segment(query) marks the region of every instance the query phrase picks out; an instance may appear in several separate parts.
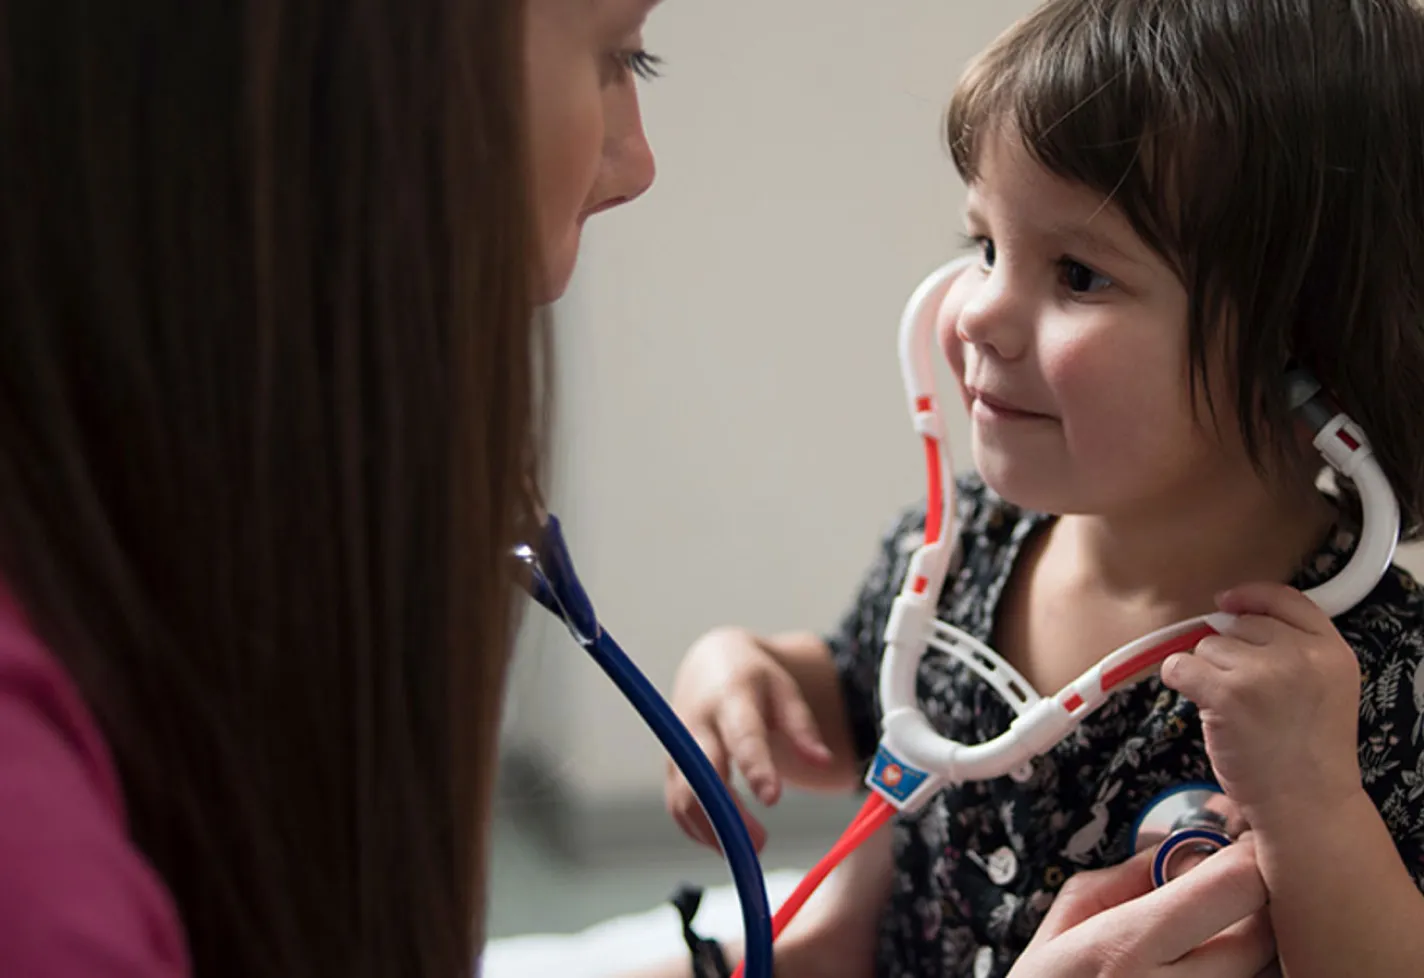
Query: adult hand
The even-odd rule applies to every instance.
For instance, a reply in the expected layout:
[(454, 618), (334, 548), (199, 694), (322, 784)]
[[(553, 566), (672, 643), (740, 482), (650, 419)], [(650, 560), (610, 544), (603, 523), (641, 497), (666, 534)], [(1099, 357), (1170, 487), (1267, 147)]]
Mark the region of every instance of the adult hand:
[(1151, 888), (1151, 850), (1115, 868), (1076, 875), (1064, 888), (1034, 938), (1010, 974), (1010, 978), (1256, 978), (1276, 974), (1274, 942), (1265, 910), (1268, 895), (1256, 865), (1254, 845), (1249, 834), (1156, 891)]

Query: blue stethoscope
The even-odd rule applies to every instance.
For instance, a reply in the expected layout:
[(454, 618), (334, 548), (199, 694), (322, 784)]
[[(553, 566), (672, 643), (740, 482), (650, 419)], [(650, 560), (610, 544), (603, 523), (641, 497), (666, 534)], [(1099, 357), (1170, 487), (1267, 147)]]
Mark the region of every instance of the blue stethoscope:
[(530, 571), (529, 590), (536, 601), (563, 621), (578, 644), (588, 652), (645, 720), (690, 784), (709, 819), (729, 865), (741, 906), (746, 943), (745, 973), (752, 978), (772, 978), (772, 917), (763, 872), (753, 843), (731, 795), (701, 748), (661, 695), (604, 628), (576, 574), (557, 517), (547, 516), (538, 546), (520, 545), (514, 554)]
[[(866, 780), (872, 795), (840, 841), (772, 918), (759, 857), (730, 793), (686, 727), (600, 623), (576, 575), (557, 518), (548, 516), (537, 544), (517, 547), (515, 555), (529, 570), (532, 597), (559, 618), (640, 713), (689, 782), (725, 853), (741, 904), (747, 955), (738, 973), (751, 978), (772, 978), (772, 943), (835, 865), (897, 813), (914, 812), (944, 787), (1016, 773), (1055, 746), (1117, 691), (1140, 681), (1174, 651), (1185, 651), (1227, 625), (1217, 614), (1182, 622), (1120, 647), (1054, 697), (1042, 697), (993, 650), (935, 617), (938, 598), (954, 558), (954, 483), (947, 436), (934, 383), (932, 345), (934, 322), (954, 280), (967, 266), (962, 258), (933, 272), (916, 291), (901, 316), (900, 355), (914, 428), (924, 441), (929, 483), (926, 539), (912, 558), (885, 632), (886, 652), (881, 667), (882, 739)], [(1364, 519), (1360, 544), (1342, 572), (1306, 594), (1333, 617), (1350, 608), (1372, 590), (1392, 561), (1399, 531), (1398, 503), (1361, 429), (1334, 405), (1310, 377), (1297, 371), (1288, 376), (1292, 407), (1313, 432), (1315, 448), (1332, 468), (1353, 482), (1361, 496)], [(931, 649), (955, 658), (994, 688), (1017, 713), (1010, 730), (985, 744), (965, 745), (939, 736), (916, 702), (916, 678), (922, 657)], [(1174, 787), (1151, 801), (1133, 829), (1134, 848), (1158, 847), (1152, 875), (1159, 886), (1172, 877), (1185, 854), (1212, 852), (1230, 843), (1235, 832), (1224, 795), (1212, 785)]]

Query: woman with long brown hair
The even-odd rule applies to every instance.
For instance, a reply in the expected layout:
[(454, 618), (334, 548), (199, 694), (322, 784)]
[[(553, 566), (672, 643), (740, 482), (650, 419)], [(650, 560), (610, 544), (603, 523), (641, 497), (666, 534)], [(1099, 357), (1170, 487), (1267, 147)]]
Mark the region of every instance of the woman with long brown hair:
[(637, 40), (651, 0), (247, 0), (222, 4), (126, 0), (6, 0), (0, 4), (0, 570), (7, 595), (0, 611), (0, 973), (10, 976), (452, 977), (469, 974), (480, 939), (486, 823), (513, 594), (503, 555), (515, 538), (530, 460), (536, 459), (536, 308), (566, 284), (583, 217), (644, 190), (652, 165), (638, 122), (633, 73), (651, 67)]

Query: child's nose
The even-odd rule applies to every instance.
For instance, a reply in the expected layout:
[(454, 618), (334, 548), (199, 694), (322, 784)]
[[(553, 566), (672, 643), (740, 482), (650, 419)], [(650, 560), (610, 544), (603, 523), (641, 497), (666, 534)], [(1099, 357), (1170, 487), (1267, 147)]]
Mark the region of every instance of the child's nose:
[(1025, 355), (1031, 342), (1032, 316), (1022, 292), (1014, 288), (1001, 262), (991, 270), (972, 270), (967, 274), (978, 279), (969, 283), (955, 328), (955, 335), (962, 342), (990, 351), (1001, 360), (1017, 360)]

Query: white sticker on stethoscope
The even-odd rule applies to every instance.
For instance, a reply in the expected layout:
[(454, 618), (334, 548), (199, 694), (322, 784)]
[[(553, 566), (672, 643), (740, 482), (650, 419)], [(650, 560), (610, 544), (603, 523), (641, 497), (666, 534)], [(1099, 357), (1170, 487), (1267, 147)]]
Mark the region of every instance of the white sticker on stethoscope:
[(995, 956), (992, 948), (983, 945), (978, 951), (975, 958), (974, 969), (975, 978), (989, 978), (993, 971)]

